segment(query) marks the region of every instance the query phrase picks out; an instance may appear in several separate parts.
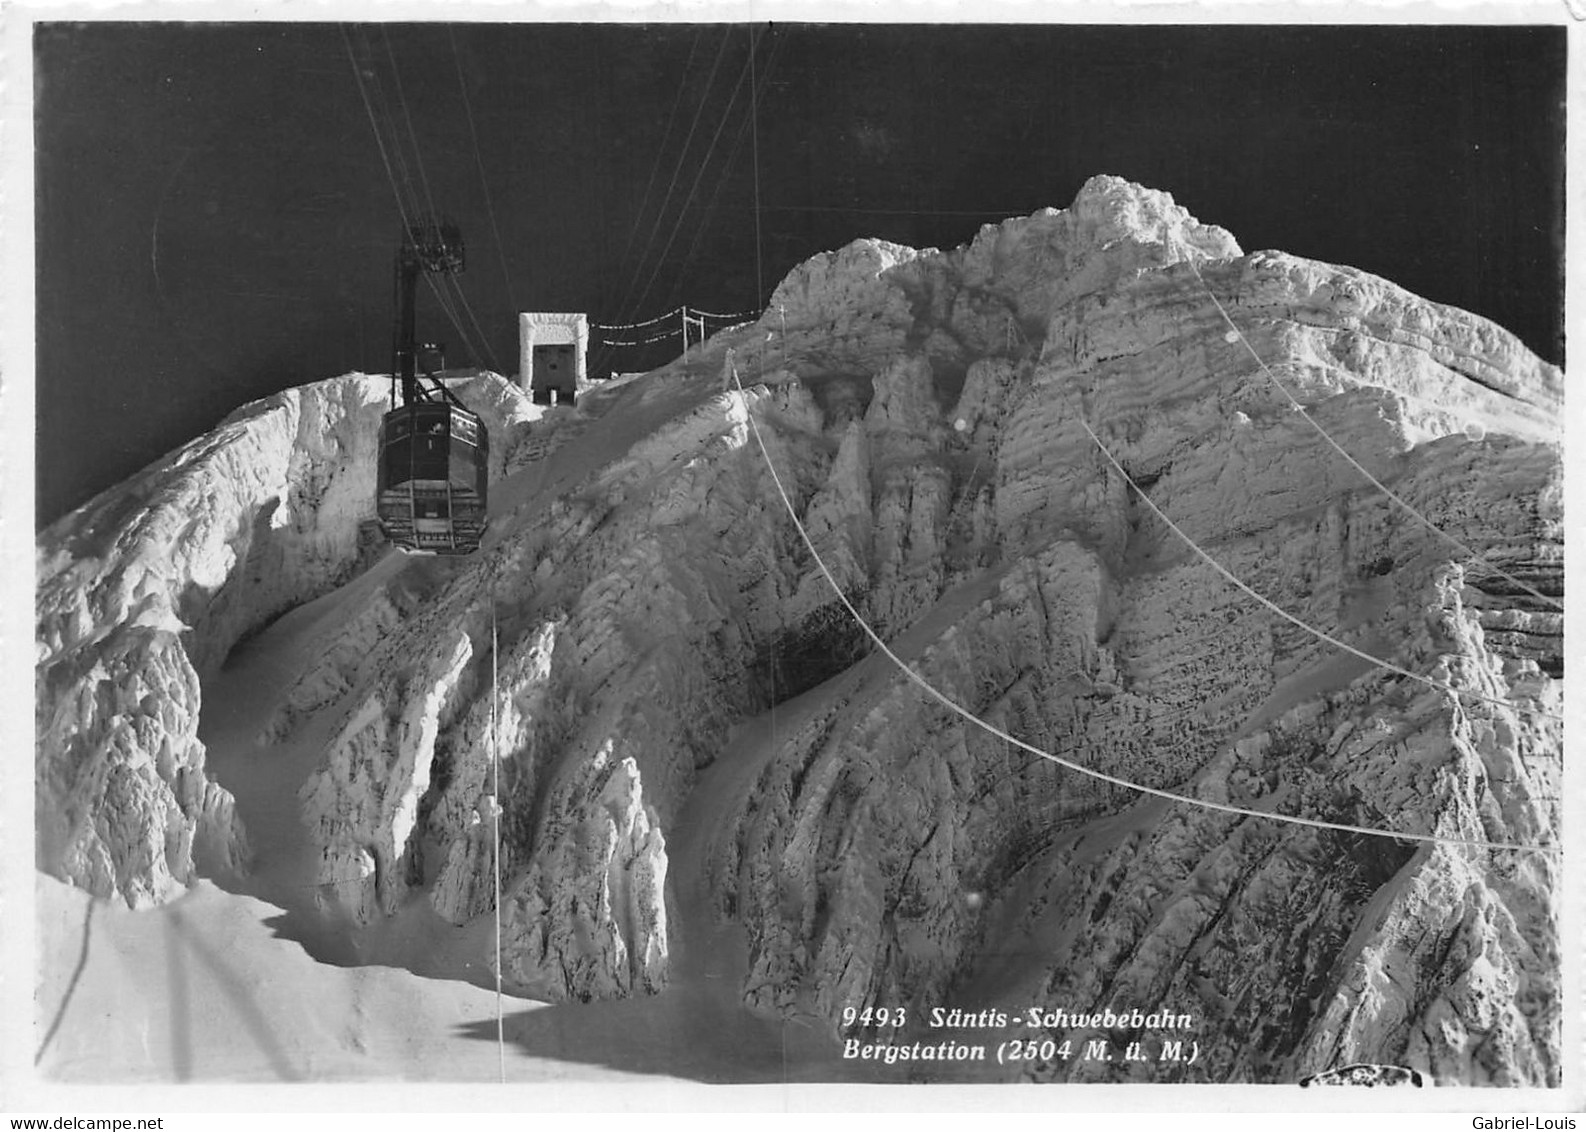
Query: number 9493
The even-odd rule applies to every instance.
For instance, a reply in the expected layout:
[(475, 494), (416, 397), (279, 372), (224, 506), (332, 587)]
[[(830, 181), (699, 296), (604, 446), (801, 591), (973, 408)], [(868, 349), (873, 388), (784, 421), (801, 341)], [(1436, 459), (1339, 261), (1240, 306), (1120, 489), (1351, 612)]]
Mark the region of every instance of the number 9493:
[(843, 1009), (841, 1019), (842, 1028), (847, 1029), (857, 1026), (863, 1029), (882, 1028), (903, 1028), (906, 1024), (906, 1009), (902, 1007), (869, 1007), (858, 1009), (851, 1006)]

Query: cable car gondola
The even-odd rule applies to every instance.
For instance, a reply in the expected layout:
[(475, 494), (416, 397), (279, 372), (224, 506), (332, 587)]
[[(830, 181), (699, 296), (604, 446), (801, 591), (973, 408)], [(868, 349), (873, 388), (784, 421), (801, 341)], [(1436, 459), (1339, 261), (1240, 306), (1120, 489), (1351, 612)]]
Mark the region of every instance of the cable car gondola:
[[(397, 315), (392, 382), (392, 409), (382, 418), (377, 485), (377, 514), (381, 529), (393, 545), (412, 553), (459, 555), (477, 551), (487, 525), (488, 434), (479, 417), (465, 407), (426, 364), (422, 381), (418, 375), (420, 352), (439, 352), (436, 346), (421, 346), (415, 340), (415, 297), (418, 277), (425, 273), (459, 273), (463, 267), (463, 243), (457, 227), (434, 219), (408, 225), (396, 262)], [(402, 401), (395, 403), (399, 383)]]

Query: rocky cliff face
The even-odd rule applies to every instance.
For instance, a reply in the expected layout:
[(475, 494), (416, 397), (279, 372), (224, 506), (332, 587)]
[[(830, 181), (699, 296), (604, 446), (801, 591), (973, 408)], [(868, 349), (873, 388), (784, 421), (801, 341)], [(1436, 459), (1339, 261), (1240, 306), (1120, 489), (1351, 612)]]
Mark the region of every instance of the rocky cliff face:
[[(1021, 1067), (1036, 1079), (1286, 1080), (1345, 1061), (1399, 1062), (1459, 1083), (1557, 1083), (1559, 1070), (1558, 859), (1544, 854), (1408, 842), (1277, 823), (1152, 798), (1059, 768), (948, 711), (870, 646), (788, 519), (749, 418), (821, 559), (862, 615), (918, 675), (993, 728), (1105, 774), (1211, 801), (1458, 840), (1541, 844), (1556, 839), (1561, 755), (1561, 613), (1491, 569), (1561, 594), (1560, 376), (1498, 327), (1353, 270), (1240, 247), (1157, 192), (1097, 177), (1068, 208), (986, 227), (968, 246), (943, 253), (862, 241), (801, 266), (778, 287), (760, 324), (711, 340), (700, 353), (529, 429), (534, 458), (504, 484), (488, 547), (465, 564), (415, 564), (351, 598), (263, 737), (278, 742), (313, 717), (338, 720), (302, 796), (327, 902), (368, 923), (420, 898), (458, 924), (492, 909), (493, 807), (501, 806), (505, 978), (543, 996), (584, 999), (662, 990), (673, 965), (684, 886), (702, 884), (708, 915), (740, 921), (750, 942), (746, 1002), (826, 1020), (868, 1005), (1164, 1010), (1190, 1015), (1203, 1056), (1179, 1066), (1048, 1060)], [(283, 422), (278, 455), (240, 455), (206, 521), (160, 529), (169, 576), (152, 576), (141, 519), (115, 496), (47, 531), (40, 546), (40, 810), (47, 866), (83, 883), (155, 899), (190, 872), (184, 830), (234, 847), (235, 830), (190, 738), (198, 678), (244, 630), (352, 570), (358, 468), (368, 465), (375, 409), (328, 452)], [(1092, 442), (1082, 420), (1183, 533), (1281, 608), (1368, 653), (1486, 699), (1441, 692), (1326, 645), (1235, 590), (1153, 515)], [(1404, 501), (1485, 558), (1463, 555), (1367, 483), (1284, 397), (1223, 320), (1213, 295), (1311, 418)], [(715, 806), (691, 856), (673, 861), (683, 807), (707, 783)], [(719, 763), (737, 723), (769, 713), (769, 741), (741, 766)], [(346, 524), (295, 526), (302, 479), (320, 505), (346, 490)], [(250, 537), (273, 547), (269, 580), (233, 565), (256, 558)], [(233, 449), (211, 437), (193, 449), (217, 461)], [(143, 482), (169, 484), (191, 456)]]

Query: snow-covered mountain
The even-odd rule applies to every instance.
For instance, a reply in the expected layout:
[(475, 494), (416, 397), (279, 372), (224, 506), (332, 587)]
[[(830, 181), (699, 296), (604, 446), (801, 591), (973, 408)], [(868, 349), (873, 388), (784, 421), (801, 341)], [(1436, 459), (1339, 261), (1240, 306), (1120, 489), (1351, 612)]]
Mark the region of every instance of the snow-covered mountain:
[[(494, 911), (493, 798), (501, 804), (503, 975), (517, 994), (580, 1001), (660, 994), (698, 978), (711, 948), (735, 949), (734, 1000), (836, 1037), (846, 1007), (1113, 1010), (1190, 1014), (1202, 1054), (1192, 1064), (1040, 1059), (1003, 1071), (1039, 1079), (1280, 1081), (1357, 1060), (1408, 1065), (1443, 1083), (1556, 1084), (1560, 1073), (1559, 858), (1452, 842), (1555, 843), (1561, 763), (1562, 613), (1541, 595), (1562, 594), (1560, 375), (1500, 328), (1359, 271), (1240, 247), (1157, 192), (1099, 176), (1068, 207), (993, 225), (948, 253), (861, 240), (790, 273), (757, 324), (721, 334), (662, 370), (593, 391), (575, 408), (542, 409), (493, 374), (455, 384), (492, 434), (492, 525), (483, 551), (464, 561), (401, 557), (371, 538), (375, 444), (386, 379), (354, 374), (261, 401), (41, 534), (38, 547), (37, 797), (39, 869), (137, 907), (169, 900), (201, 873), (284, 904), (353, 941), (414, 913), (467, 926)], [(1213, 802), (1449, 839), (1414, 842), (1269, 821), (1149, 796), (1053, 765), (945, 708), (869, 641), (831, 581), (914, 674), (988, 724), (1042, 750), (1124, 780)], [(1274, 604), (1364, 653), (1471, 694), (1454, 696), (1318, 639), (1233, 587), (1148, 508), (1085, 427), (1187, 537)], [(914, 1066), (915, 1075), (993, 1079), (991, 1070)], [(788, 518), (773, 467), (831, 580)], [(1328, 436), (1401, 499), (1391, 501), (1328, 443)], [(471, 933), (474, 962), (494, 961), (486, 935)], [(1460, 552), (1409, 508), (1477, 553)]]

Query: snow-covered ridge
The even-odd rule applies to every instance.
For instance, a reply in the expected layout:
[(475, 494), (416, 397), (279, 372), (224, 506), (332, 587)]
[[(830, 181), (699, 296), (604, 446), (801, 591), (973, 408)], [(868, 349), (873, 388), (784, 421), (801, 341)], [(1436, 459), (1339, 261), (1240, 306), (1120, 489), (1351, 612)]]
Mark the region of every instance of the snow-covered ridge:
[[(368, 924), (422, 901), (458, 925), (492, 909), (491, 796), (502, 808), (504, 975), (522, 993), (578, 999), (659, 992), (714, 913), (740, 923), (749, 948), (743, 1002), (833, 1025), (841, 1006), (1032, 1000), (1193, 1014), (1210, 1057), (1188, 1079), (1287, 1080), (1342, 1059), (1412, 1064), (1438, 1079), (1515, 1084), (1557, 1080), (1559, 1011), (1553, 868), (1544, 860), (1408, 847), (1171, 805), (1059, 770), (942, 711), (869, 645), (792, 529), (748, 423), (752, 417), (818, 553), (863, 615), (921, 675), (987, 722), (1070, 759), (1153, 787), (1317, 818), (1478, 840), (1546, 842), (1559, 823), (1561, 614), (1456, 551), (1377, 492), (1304, 421), (1222, 321), (1217, 302), (1318, 424), (1418, 511), (1546, 594), (1559, 591), (1562, 563), (1557, 373), (1494, 325), (1353, 270), (1240, 248), (1157, 191), (1096, 177), (1069, 207), (986, 227), (964, 249), (919, 252), (867, 239), (807, 262), (782, 281), (764, 317), (654, 374), (599, 394), (504, 482), (490, 545), (409, 601), (394, 583), (351, 588), (325, 613), (313, 661), (278, 704), (265, 740), (325, 733), (303, 800), (325, 904)], [(173, 633), (170, 592), (109, 497), (89, 543), (106, 562), (73, 579), (63, 533), (40, 543), (60, 596), (41, 600), (41, 777), (72, 778), (79, 720), (136, 719), (144, 689), (196, 686), (196, 675), (124, 675), (116, 642), (158, 637), (160, 663), (203, 673), (236, 633)], [(1502, 701), (1454, 700), (1333, 650), (1232, 590), (1140, 505), (1083, 431), (1082, 415), (1162, 510), (1245, 581), (1292, 613), (1383, 659)], [(216, 563), (249, 556), (198, 526), (161, 536), (161, 552), (207, 584), (241, 576), (234, 608), (267, 608), (289, 590)], [(161, 795), (70, 794), (105, 846), (159, 844), (104, 814), (168, 814)], [(305, 562), (356, 561), (356, 532), (276, 543)], [(117, 758), (157, 764), (165, 731), (126, 724)], [(164, 894), (149, 854), (124, 851), (113, 883)], [(281, 557), (277, 570), (317, 594), (336, 576)], [(352, 476), (363, 439), (309, 461)], [(82, 674), (98, 663), (114, 696), (89, 705)], [(265, 512), (270, 492), (228, 487), (250, 520)], [(1128, 1065), (1039, 1069), (1038, 1073), (1120, 1078)], [(208, 625), (242, 626), (220, 595), (200, 610)], [(489, 636), (499, 629), (499, 701), (491, 705)], [(222, 476), (252, 482), (248, 452)], [(680, 820), (706, 799), (708, 830)]]
[[(243, 635), (345, 581), (360, 559), (360, 525), (372, 519), (378, 424), (388, 405), (388, 381), (382, 377), (351, 375), (291, 389), (241, 408), (213, 430), (56, 522), (39, 536), (37, 552), (38, 818), (40, 866), (102, 895), (119, 894), (133, 904), (167, 897), (192, 875), (192, 845), (212, 847), (211, 868), (232, 867), (246, 851), (225, 792), (205, 777), (203, 747), (196, 738), (199, 678), (214, 669)], [(491, 457), (497, 476), (527, 423), (540, 412), (510, 384), (489, 375), (456, 384), (499, 439)], [(114, 704), (92, 689), (121, 689)]]

